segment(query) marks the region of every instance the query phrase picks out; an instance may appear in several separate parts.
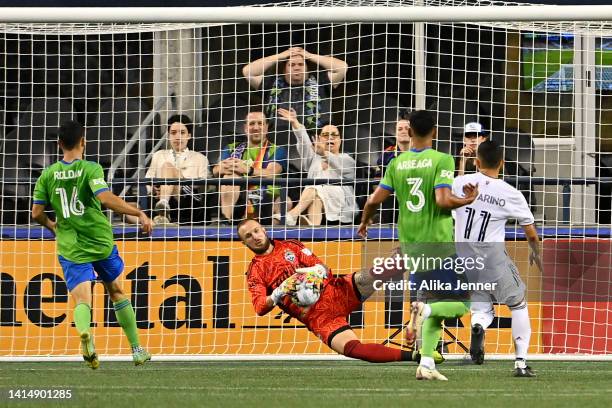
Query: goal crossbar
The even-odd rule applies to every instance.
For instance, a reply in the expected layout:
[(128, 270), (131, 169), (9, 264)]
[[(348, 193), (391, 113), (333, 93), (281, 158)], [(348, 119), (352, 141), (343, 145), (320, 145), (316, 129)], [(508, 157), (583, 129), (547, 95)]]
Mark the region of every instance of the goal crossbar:
[(392, 22), (484, 22), (565, 21), (605, 21), (612, 20), (612, 6), (569, 6), (533, 5), (531, 6), (445, 6), (345, 7), (194, 7), (181, 8), (179, 13), (168, 13), (168, 8), (158, 7), (145, 8), (141, 7), (99, 7), (79, 8), (77, 13), (74, 8), (58, 7), (43, 7), (34, 9), (22, 7), (4, 8), (0, 16), (0, 22), (5, 23), (192, 23), (200, 22), (215, 23), (284, 23), (288, 22), (321, 23), (339, 22), (345, 23), (371, 21)]

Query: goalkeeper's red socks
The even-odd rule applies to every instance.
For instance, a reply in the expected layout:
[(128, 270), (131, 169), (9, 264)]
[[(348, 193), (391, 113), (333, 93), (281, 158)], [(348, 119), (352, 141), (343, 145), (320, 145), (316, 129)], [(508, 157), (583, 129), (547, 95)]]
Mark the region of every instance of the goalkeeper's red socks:
[(344, 354), (345, 356), (370, 362), (375, 363), (381, 363), (401, 361), (412, 361), (412, 352), (384, 346), (380, 344), (370, 343), (363, 344), (358, 340), (350, 340), (344, 347)]

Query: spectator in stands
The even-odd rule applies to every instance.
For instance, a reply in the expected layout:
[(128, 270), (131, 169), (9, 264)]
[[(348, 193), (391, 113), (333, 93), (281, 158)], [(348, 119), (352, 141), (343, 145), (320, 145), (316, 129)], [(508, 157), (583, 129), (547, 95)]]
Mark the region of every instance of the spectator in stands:
[[(346, 153), (340, 153), (341, 143), (341, 136), (337, 127), (333, 125), (325, 125), (316, 137), (313, 145), (304, 126), (298, 121), (296, 110), (279, 108), (278, 113), (280, 118), (286, 120), (290, 123), (297, 141), (297, 148), (304, 166), (308, 166), (308, 178), (313, 179), (321, 178), (334, 179), (342, 179), (351, 180), (355, 179), (355, 160)], [(346, 223), (352, 222), (357, 211), (354, 190), (351, 185), (315, 185), (306, 187), (302, 193), (298, 203), (285, 216), (287, 225), (292, 226), (297, 224), (298, 220), (308, 225), (321, 225), (324, 216), (327, 221)]]
[[(154, 153), (150, 166), (145, 176), (147, 178), (170, 178), (187, 179), (208, 178), (210, 173), (208, 159), (201, 153), (189, 150), (188, 144), (192, 137), (193, 123), (187, 115), (172, 115), (168, 121), (168, 137), (171, 149), (160, 150)], [(199, 223), (204, 222), (204, 195), (200, 192), (203, 188), (196, 186), (182, 184), (184, 185), (162, 185), (153, 187), (154, 196), (158, 199), (155, 208), (157, 215), (153, 218), (156, 224), (169, 223), (174, 220), (178, 222), (184, 221)]]
[(472, 173), (476, 172), (476, 154), (479, 144), (488, 139), (488, 133), (483, 128), (481, 124), (476, 122), (470, 122), (465, 125), (463, 141), (463, 146), (460, 151), (458, 167), (458, 175), (463, 175), (466, 173)]
[[(405, 111), (399, 115), (396, 126), (395, 144), (386, 148), (380, 156), (377, 162), (376, 173), (377, 177), (382, 177), (387, 166), (393, 159), (403, 152), (409, 150), (411, 141), (409, 133), (410, 124), (409, 119), (409, 112)], [(399, 212), (394, 197), (390, 197), (381, 204), (379, 221), (383, 224), (394, 224), (398, 218)]]
[(409, 129), (410, 125), (409, 118), (409, 112), (402, 112), (398, 118), (396, 126), (395, 144), (388, 147), (384, 150), (378, 159), (376, 171), (377, 176), (382, 177), (384, 170), (392, 159), (396, 157), (403, 152), (409, 150), (410, 146), (410, 142)]
[[(286, 150), (268, 140), (268, 123), (265, 114), (260, 110), (251, 110), (246, 116), (244, 130), (247, 136), (247, 142), (228, 144), (222, 152), (221, 161), (213, 167), (213, 175), (217, 177), (229, 178), (244, 177), (272, 178), (278, 176), (286, 170), (287, 164)], [(275, 213), (279, 212), (280, 196), (278, 187), (268, 186), (261, 188), (257, 186), (249, 186), (248, 192), (239, 186), (229, 185), (222, 185), (220, 189), (220, 204), (222, 216), (221, 221), (226, 222), (243, 219), (250, 212), (255, 212), (255, 207), (258, 207), (260, 223), (265, 224), (271, 224), (273, 209), (273, 201), (277, 207)]]
[[(265, 113), (271, 120), (272, 127), (276, 132), (285, 130), (289, 130), (287, 123), (278, 119), (277, 112), (279, 108), (287, 109), (291, 108), (296, 111), (298, 120), (303, 123), (309, 134), (313, 135), (326, 123), (331, 123), (331, 105), (330, 97), (332, 88), (337, 87), (345, 77), (348, 66), (344, 61), (330, 56), (324, 56), (308, 52), (300, 47), (292, 47), (278, 54), (256, 60), (243, 67), (243, 74), (253, 89), (262, 90), (264, 94), (263, 101), (265, 108)], [(266, 71), (282, 61), (284, 61), (281, 74), (265, 75)], [(325, 73), (309, 72), (307, 62), (311, 62)]]

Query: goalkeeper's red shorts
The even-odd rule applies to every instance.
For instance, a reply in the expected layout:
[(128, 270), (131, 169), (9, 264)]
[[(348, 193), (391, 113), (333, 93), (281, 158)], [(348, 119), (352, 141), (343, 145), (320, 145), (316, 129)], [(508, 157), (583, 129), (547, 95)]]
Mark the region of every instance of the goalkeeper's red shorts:
[(351, 329), (347, 319), (350, 313), (361, 308), (361, 296), (354, 281), (354, 273), (331, 279), (323, 291), (318, 301), (311, 307), (302, 320), (305, 325), (323, 342), (329, 346), (334, 336), (344, 331)]

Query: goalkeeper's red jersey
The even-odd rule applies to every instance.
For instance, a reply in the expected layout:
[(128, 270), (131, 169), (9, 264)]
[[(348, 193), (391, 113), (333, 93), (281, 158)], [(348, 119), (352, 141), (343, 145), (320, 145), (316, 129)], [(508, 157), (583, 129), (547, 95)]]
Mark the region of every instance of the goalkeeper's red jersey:
[[(266, 305), (266, 297), (286, 279), (294, 274), (297, 268), (308, 267), (323, 263), (316, 255), (297, 240), (271, 240), (274, 247), (273, 251), (267, 255), (257, 255), (252, 259), (247, 272), (248, 287), (252, 297), (252, 302), (257, 315), (263, 315), (269, 311)], [(284, 297), (278, 305), (282, 310), (294, 318), (301, 319), (305, 308), (294, 305), (288, 297)], [(324, 286), (328, 283), (332, 275), (331, 270), (324, 282)]]

